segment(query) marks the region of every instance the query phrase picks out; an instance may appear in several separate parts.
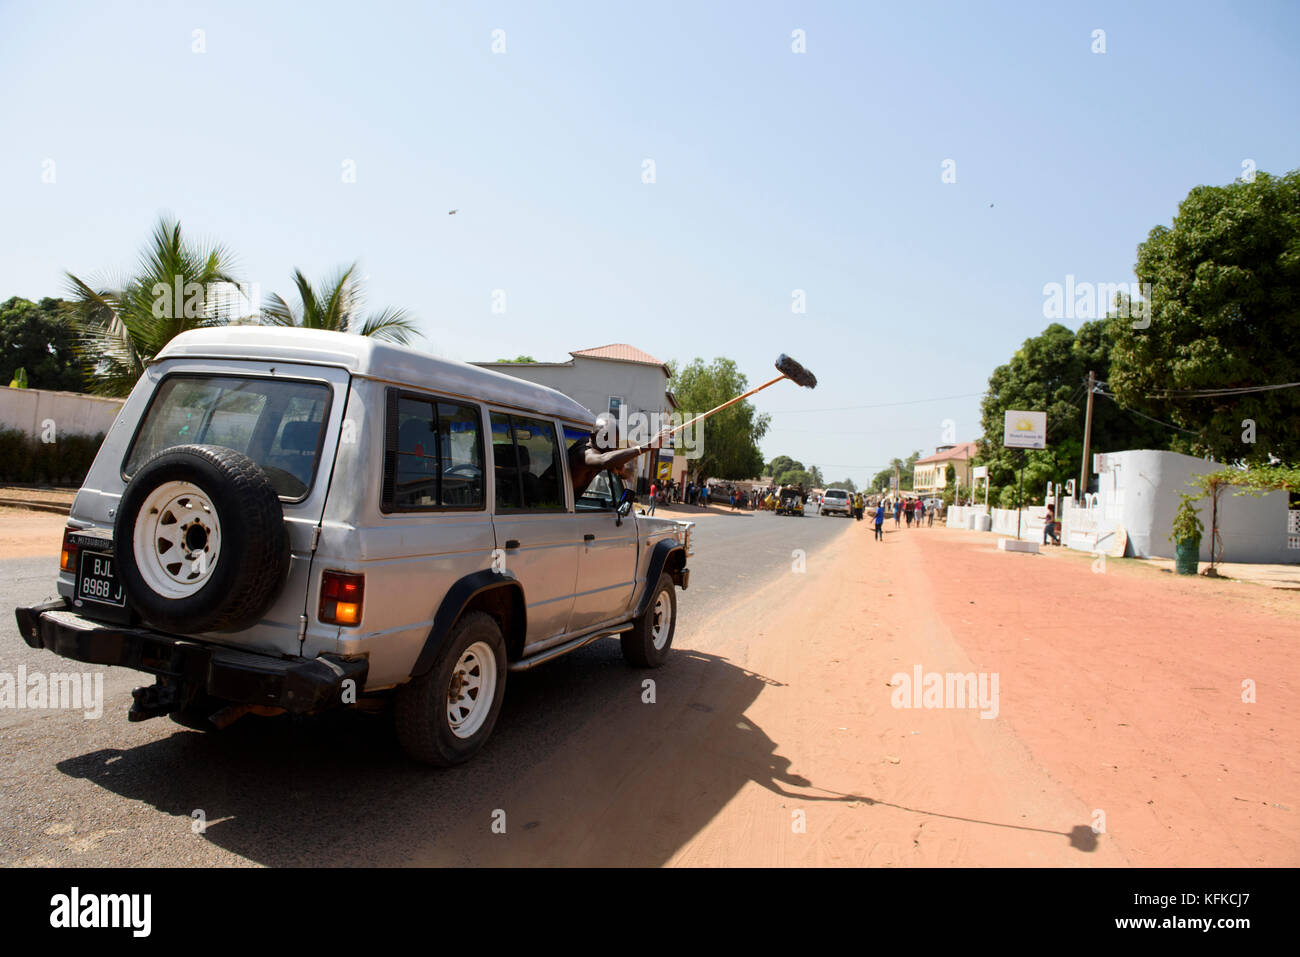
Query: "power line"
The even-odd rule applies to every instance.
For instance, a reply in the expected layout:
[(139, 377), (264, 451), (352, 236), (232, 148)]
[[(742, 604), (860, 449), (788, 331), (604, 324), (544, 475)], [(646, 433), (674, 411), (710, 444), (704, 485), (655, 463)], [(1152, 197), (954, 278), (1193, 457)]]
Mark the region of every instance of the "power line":
[(1159, 398), (1163, 399), (1226, 396), (1300, 387), (1300, 382), (1293, 382), (1273, 385), (1199, 390), (1194, 389), (1176, 390), (1157, 390), (1157, 392), (1148, 394), (1147, 398)]
[(1112, 394), (1104, 390), (1099, 388), (1096, 393), (1114, 400), (1119, 409), (1127, 413), (1138, 416), (1152, 422), (1190, 435), (1199, 436), (1199, 432), (1188, 430), (1166, 422), (1154, 418), (1120, 404), (1119, 400)]

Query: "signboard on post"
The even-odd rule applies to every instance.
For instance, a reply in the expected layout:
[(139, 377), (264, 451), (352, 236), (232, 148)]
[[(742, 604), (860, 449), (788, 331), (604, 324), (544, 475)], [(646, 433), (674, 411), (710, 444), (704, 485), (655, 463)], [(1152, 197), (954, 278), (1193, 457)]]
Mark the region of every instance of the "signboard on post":
[(979, 466), (972, 469), (972, 479), (988, 479), (988, 466)]
[(1045, 449), (1046, 427), (1046, 412), (1007, 410), (1004, 415), (1004, 448)]

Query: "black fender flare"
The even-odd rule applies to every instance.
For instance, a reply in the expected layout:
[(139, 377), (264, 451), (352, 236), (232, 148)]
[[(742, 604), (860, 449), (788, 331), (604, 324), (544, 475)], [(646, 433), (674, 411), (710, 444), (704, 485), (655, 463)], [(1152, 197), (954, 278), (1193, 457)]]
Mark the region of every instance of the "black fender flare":
[(657, 584), (670, 556), (675, 552), (681, 552), (681, 569), (685, 569), (686, 554), (684, 546), (674, 539), (668, 538), (657, 543), (650, 557), (645, 584), (636, 606), (635, 616), (639, 617), (647, 612), (653, 586)]
[(467, 605), (476, 597), (490, 590), (505, 588), (517, 591), (519, 608), (524, 608), (522, 584), (515, 578), (487, 568), (462, 577), (449, 588), (435, 614), (431, 630), (411, 672), (411, 678), (418, 678), (429, 672), (432, 668), (443, 642)]

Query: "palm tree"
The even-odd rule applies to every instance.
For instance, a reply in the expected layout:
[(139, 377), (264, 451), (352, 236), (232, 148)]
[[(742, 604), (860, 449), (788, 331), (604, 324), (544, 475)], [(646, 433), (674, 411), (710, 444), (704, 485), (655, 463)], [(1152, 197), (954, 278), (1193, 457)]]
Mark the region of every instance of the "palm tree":
[(142, 250), (135, 274), (116, 284), (97, 288), (70, 272), (66, 273), (73, 325), (73, 347), (79, 357), (93, 393), (123, 397), (130, 392), (147, 364), (174, 336), (186, 330), (229, 323), (237, 318), (239, 298), (233, 294), (232, 255), (223, 245), (196, 244), (183, 238), (179, 221), (163, 216), (156, 224), (149, 244)]
[(353, 333), (404, 344), (420, 334), (413, 318), (403, 309), (389, 307), (363, 317), (364, 301), (360, 278), (355, 275), (357, 265), (353, 263), (328, 279), (318, 292), (300, 270), (295, 269), (293, 277), (301, 307), (295, 311), (280, 295), (271, 294), (262, 310), (263, 320), (273, 325)]

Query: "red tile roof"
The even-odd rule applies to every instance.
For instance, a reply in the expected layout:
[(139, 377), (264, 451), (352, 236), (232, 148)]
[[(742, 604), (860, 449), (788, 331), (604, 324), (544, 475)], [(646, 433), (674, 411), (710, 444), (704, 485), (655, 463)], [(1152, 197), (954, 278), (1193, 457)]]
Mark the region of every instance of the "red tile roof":
[(666, 364), (643, 350), (628, 344), (610, 344), (602, 346), (570, 352), (572, 356), (612, 359), (662, 367)]
[(950, 449), (917, 460), (917, 465), (943, 461), (972, 459), (976, 453), (976, 443), (972, 441), (959, 444)]

